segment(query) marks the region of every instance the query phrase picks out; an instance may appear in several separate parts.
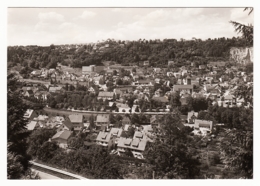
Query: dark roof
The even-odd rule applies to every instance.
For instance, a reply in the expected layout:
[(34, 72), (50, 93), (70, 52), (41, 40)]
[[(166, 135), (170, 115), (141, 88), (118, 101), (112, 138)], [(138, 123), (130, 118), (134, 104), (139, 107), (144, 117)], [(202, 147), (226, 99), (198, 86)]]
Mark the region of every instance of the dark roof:
[(122, 120), (122, 122), (129, 122), (130, 121), (129, 117), (124, 117)]
[(73, 127), (71, 121), (69, 119), (65, 119), (67, 120), (64, 120), (63, 124), (68, 128), (71, 130)]
[(71, 131), (65, 130), (63, 131), (58, 132), (51, 138), (53, 139), (57, 139), (58, 138), (67, 140), (70, 136), (72, 133)]

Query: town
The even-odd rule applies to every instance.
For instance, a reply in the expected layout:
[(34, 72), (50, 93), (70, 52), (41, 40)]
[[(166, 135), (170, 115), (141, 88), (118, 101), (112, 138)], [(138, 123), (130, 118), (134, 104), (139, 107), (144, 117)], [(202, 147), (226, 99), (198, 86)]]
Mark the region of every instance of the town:
[[(11, 79), (16, 79), (15, 91), (10, 87), (8, 91), (17, 95), (30, 106), (23, 115), (27, 122), (27, 130), (31, 131), (31, 138), (35, 140), (31, 146), (34, 156), (42, 162), (55, 155), (48, 154), (44, 157), (36, 152), (44, 149), (40, 146), (47, 142), (54, 143), (66, 153), (82, 148), (87, 150), (95, 146), (101, 146), (109, 151), (109, 155), (121, 157), (128, 162), (135, 162), (137, 158), (144, 164), (147, 159), (150, 144), (165, 140), (165, 121), (169, 120), (171, 127), (176, 127), (175, 132), (188, 136), (192, 144), (188, 149), (196, 154), (197, 158), (204, 166), (201, 171), (213, 172), (209, 176), (219, 177), (224, 176), (215, 173), (223, 170), (225, 165), (220, 160), (220, 151), (223, 139), (229, 129), (241, 128), (252, 131), (253, 122), (252, 113), (253, 104), (252, 97), (253, 78), (251, 48), (246, 49), (240, 61), (234, 62), (239, 57), (239, 53), (235, 47), (230, 52), (230, 61), (188, 62), (183, 66), (171, 59), (162, 67), (153, 67), (148, 59), (128, 66), (111, 61), (105, 61), (100, 65), (92, 65), (75, 68), (56, 62), (55, 68), (43, 68), (35, 66), (34, 60), (30, 63), (30, 68), (26, 67), (19, 68), (19, 64), (10, 66), (8, 73)], [(56, 46), (52, 45), (43, 49), (52, 53), (62, 53), (68, 50), (81, 51), (83, 55), (90, 46), (80, 45)], [(115, 48), (125, 46), (122, 42), (108, 41), (91, 46), (95, 53), (101, 53), (106, 49), (111, 49), (109, 43), (113, 43)], [(18, 47), (8, 47), (11, 52), (15, 51), (26, 54), (36, 51), (40, 51), (42, 47), (38, 46)], [(32, 57), (38, 59), (43, 52), (34, 53)], [(71, 54), (66, 56), (65, 62), (73, 58)], [(43, 138), (41, 144), (37, 144), (37, 138)], [(15, 55), (11, 57), (19, 60), (19, 56)], [(181, 41), (185, 42), (197, 42), (195, 41)]]

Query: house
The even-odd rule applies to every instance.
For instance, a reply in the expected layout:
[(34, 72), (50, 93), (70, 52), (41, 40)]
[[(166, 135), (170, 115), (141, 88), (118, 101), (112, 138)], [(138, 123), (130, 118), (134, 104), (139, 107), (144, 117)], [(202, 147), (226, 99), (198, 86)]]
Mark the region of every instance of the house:
[(126, 104), (118, 104), (116, 105), (118, 108), (118, 112), (123, 112), (130, 113), (131, 108)]
[(58, 146), (62, 148), (67, 148), (68, 146), (67, 141), (68, 143), (68, 140), (70, 137), (72, 133), (72, 131), (64, 130), (57, 132), (51, 139), (51, 140), (56, 142), (60, 145)]
[(96, 92), (96, 90), (92, 87), (91, 86), (88, 90), (88, 92), (95, 94)]
[(206, 69), (206, 66), (204, 65), (199, 65), (199, 69), (202, 70)]
[(94, 70), (95, 66), (95, 65), (92, 65), (88, 66), (82, 66), (82, 74), (86, 74), (96, 71)]
[(108, 76), (113, 76), (114, 72), (114, 70), (112, 69), (107, 69), (106, 74)]
[(49, 118), (46, 124), (46, 127), (51, 128), (57, 127), (55, 128), (57, 128), (62, 125), (65, 120), (64, 117), (60, 116), (57, 116)]
[(137, 138), (135, 139), (120, 137), (118, 141), (117, 149), (120, 153), (124, 153), (127, 149), (131, 150), (132, 153), (140, 153), (144, 152), (147, 142), (146, 140), (138, 139)]
[(148, 60), (143, 62), (143, 66), (149, 66), (149, 64), (150, 64)]
[(34, 92), (31, 90), (27, 90), (24, 94), (25, 97), (33, 97), (34, 96)]
[(121, 128), (111, 128), (110, 132), (111, 136), (112, 144), (118, 144), (118, 141), (121, 136), (121, 135), (123, 131), (123, 129)]
[(153, 86), (154, 85), (153, 81), (149, 80), (139, 80), (134, 82), (133, 81), (133, 85), (137, 85), (146, 86)]
[(103, 99), (103, 101), (108, 100), (112, 100), (114, 95), (114, 92), (107, 92), (103, 91), (105, 92), (99, 92), (97, 99), (100, 100), (98, 99)]
[(83, 127), (83, 115), (79, 114), (71, 114), (73, 115), (69, 115), (69, 119), (75, 131), (76, 130), (81, 130)]
[(189, 124), (194, 124), (195, 122), (195, 118), (196, 120), (198, 116), (198, 112), (190, 111), (192, 112), (188, 112), (187, 120)]
[(106, 132), (100, 131), (96, 139), (96, 143), (99, 145), (106, 146), (111, 146), (112, 144), (111, 138), (111, 134), (110, 132)]
[(210, 131), (208, 132), (212, 131), (213, 123), (213, 121), (203, 120), (195, 119), (195, 121), (194, 128), (197, 129), (203, 130), (206, 131)]
[(224, 96), (224, 102), (230, 104), (234, 103), (236, 100), (234, 96), (232, 95), (228, 95)]
[(123, 95), (123, 91), (119, 89), (114, 89), (114, 93), (115, 93), (117, 99), (121, 99), (119, 98)]
[(191, 85), (191, 78), (192, 77), (188, 76), (183, 80), (183, 84), (186, 85)]
[(65, 119), (59, 127), (58, 126), (57, 132), (64, 130), (66, 130), (71, 131), (73, 128), (73, 126), (70, 120), (69, 119)]
[(189, 93), (187, 94), (192, 94), (193, 90), (193, 85), (174, 85), (173, 87), (173, 91), (177, 91), (181, 93), (179, 94)]
[(99, 85), (100, 80), (104, 79), (103, 78), (103, 76), (96, 76), (98, 77), (93, 77), (93, 80), (92, 80), (95, 85)]
[(160, 88), (159, 89), (154, 92), (156, 93), (154, 93), (156, 97), (160, 97), (164, 95), (162, 94), (163, 92)]
[(109, 123), (109, 116), (106, 114), (98, 114), (97, 117), (96, 122), (96, 126), (99, 128), (104, 128), (101, 126), (107, 126)]
[(181, 73), (179, 72), (175, 72), (173, 73), (176, 78), (180, 78), (181, 77)]
[(203, 89), (207, 92), (209, 93), (211, 90), (216, 89), (218, 85), (211, 85), (207, 84), (203, 86), (205, 87)]
[(27, 125), (27, 130), (32, 130), (36, 129), (40, 127), (37, 121), (30, 121)]
[(180, 100), (182, 106), (184, 106), (188, 104), (188, 102), (186, 101), (188, 101), (187, 97), (181, 97)]
[(156, 73), (160, 73), (161, 72), (161, 68), (155, 68), (152, 70)]
[(152, 115), (152, 117), (150, 119), (150, 123), (152, 127), (153, 128), (160, 127), (160, 122), (161, 124), (160, 120), (161, 116), (157, 115)]
[(174, 61), (168, 61), (168, 66), (173, 66), (174, 65)]
[(223, 62), (219, 61), (221, 62), (209, 62), (209, 66), (210, 65), (213, 67), (225, 67), (226, 63), (227, 62)]
[(153, 97), (152, 99), (159, 102), (163, 103), (167, 103), (170, 101), (165, 97)]
[(49, 92), (52, 93), (61, 93), (65, 91), (63, 88), (64, 87), (58, 87), (60, 86), (56, 87), (49, 87)]
[(29, 119), (27, 120), (32, 120), (38, 116), (35, 111), (31, 109), (27, 109), (25, 115), (24, 113), (24, 118)]
[(167, 72), (167, 74), (166, 72), (167, 76), (171, 77), (175, 75), (174, 74), (173, 72)]

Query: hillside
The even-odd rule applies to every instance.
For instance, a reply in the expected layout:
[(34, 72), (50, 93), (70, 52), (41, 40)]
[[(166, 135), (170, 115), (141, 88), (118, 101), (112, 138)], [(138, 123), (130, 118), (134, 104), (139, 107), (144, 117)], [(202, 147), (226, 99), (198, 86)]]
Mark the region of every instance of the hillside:
[(210, 61), (237, 61), (244, 64), (248, 61), (253, 61), (253, 48), (242, 38), (222, 38), (208, 39), (203, 41), (199, 39), (177, 41), (176, 39), (152, 40), (124, 41), (107, 40), (102, 42), (96, 43), (76, 45), (51, 45), (50, 47), (32, 46), (18, 46), (8, 47), (8, 67), (16, 66), (18, 63), (25, 67), (29, 67), (34, 69), (45, 68), (55, 68), (58, 62), (64, 65), (69, 65), (72, 67), (79, 68), (93, 64), (102, 66), (104, 61), (112, 61), (124, 65), (136, 65), (143, 66), (145, 61), (149, 61), (148, 66), (153, 67), (168, 67), (168, 60), (175, 61), (174, 65), (178, 67), (194, 62), (196, 66), (201, 64), (205, 64)]

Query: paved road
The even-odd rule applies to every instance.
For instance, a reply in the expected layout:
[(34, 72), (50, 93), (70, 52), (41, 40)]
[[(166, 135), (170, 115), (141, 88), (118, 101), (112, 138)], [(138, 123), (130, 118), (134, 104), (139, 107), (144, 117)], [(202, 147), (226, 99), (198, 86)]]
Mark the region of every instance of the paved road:
[[(63, 110), (55, 109), (47, 107), (44, 107), (43, 110), (47, 112), (55, 113), (59, 113), (61, 115), (66, 115), (73, 114), (77, 113), (75, 114), (89, 115), (94, 114), (92, 115), (101, 114), (111, 114), (109, 113), (116, 114), (129, 114), (131, 113), (117, 112), (109, 112), (93, 111), (79, 111)], [(170, 113), (168, 112), (141, 112), (143, 113), (139, 112), (135, 112), (135, 114), (153, 115), (162, 115)], [(132, 114), (134, 114), (133, 112)]]
[(76, 178), (82, 180), (86, 180), (87, 178), (71, 173), (58, 169), (42, 164), (31, 161), (30, 162), (31, 164), (47, 169), (63, 174)]
[(52, 179), (50, 180), (57, 179), (62, 179), (60, 178), (47, 173), (39, 171), (40, 170), (32, 169), (32, 171), (38, 172), (38, 174), (41, 180), (42, 179)]

